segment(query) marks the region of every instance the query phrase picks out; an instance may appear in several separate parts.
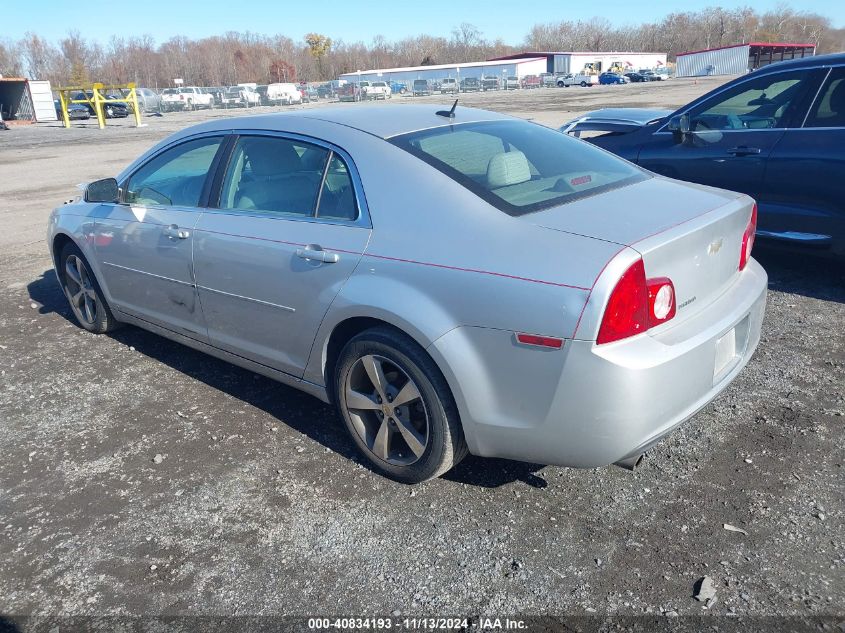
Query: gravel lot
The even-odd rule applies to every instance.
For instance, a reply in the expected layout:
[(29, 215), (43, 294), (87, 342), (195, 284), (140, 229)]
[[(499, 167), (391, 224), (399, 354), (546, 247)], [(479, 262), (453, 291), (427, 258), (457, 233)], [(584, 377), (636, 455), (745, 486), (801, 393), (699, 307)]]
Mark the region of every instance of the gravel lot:
[[(469, 457), (445, 478), (412, 488), (386, 480), (360, 464), (333, 409), (298, 392), (132, 327), (99, 338), (77, 328), (53, 274), (44, 236), (49, 210), (75, 194), (74, 184), (114, 174), (146, 148), (171, 132), (207, 117), (245, 114), (218, 110), (147, 118), (139, 130), (122, 120), (99, 132), (94, 122), (65, 131), (54, 124), (0, 131), (0, 444), (5, 454), (0, 466), (0, 615), (85, 615), (299, 615), (689, 614), (768, 616), (845, 615), (844, 408), (845, 404), (845, 275), (842, 264), (757, 250), (756, 254), (771, 275), (767, 314), (760, 348), (744, 372), (723, 395), (651, 452), (635, 474), (614, 467), (583, 471)], [(721, 79), (464, 95), (460, 101), (556, 125), (584, 111), (605, 106), (678, 106), (718, 85)], [(713, 579), (717, 600), (708, 607), (693, 598), (694, 584), (705, 575)], [(444, 100), (394, 98), (390, 104)]]

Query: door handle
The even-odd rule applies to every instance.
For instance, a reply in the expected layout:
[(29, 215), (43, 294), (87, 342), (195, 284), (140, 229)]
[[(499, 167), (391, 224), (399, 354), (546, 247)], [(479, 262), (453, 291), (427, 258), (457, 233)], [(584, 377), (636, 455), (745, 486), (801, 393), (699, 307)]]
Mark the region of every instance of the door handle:
[(756, 155), (761, 153), (761, 148), (743, 146), (727, 149), (726, 153), (736, 156)]
[(302, 248), (297, 249), (296, 253), (297, 257), (308, 260), (314, 260), (326, 263), (335, 263), (339, 261), (339, 257), (338, 254), (332, 252), (324, 251), (320, 245), (314, 244), (310, 244)]
[(190, 231), (186, 229), (181, 228), (174, 224), (168, 226), (163, 229), (163, 234), (168, 237), (172, 239), (187, 239), (190, 235)]

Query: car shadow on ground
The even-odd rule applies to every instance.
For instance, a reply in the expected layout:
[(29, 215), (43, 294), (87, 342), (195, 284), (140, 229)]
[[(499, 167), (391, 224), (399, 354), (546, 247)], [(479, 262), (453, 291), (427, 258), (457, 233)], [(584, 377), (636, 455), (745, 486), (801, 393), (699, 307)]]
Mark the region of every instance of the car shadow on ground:
[(759, 241), (755, 246), (753, 255), (769, 274), (769, 289), (800, 295), (821, 300), (845, 303), (845, 267), (841, 260), (823, 257), (812, 251), (787, 250)]
[(15, 621), (3, 615), (0, 615), (0, 633), (21, 633), (21, 630)]
[[(249, 405), (262, 410), (284, 424), (340, 455), (368, 467), (349, 437), (334, 408), (302, 392), (136, 327), (127, 326), (106, 335), (124, 345), (133, 347), (136, 353), (141, 353), (217, 390), (230, 395)], [(544, 466), (507, 460), (478, 458), (470, 455), (443, 478), (449, 481), (482, 487), (493, 488), (519, 481), (536, 488), (546, 488), (547, 482), (536, 473)], [(78, 327), (75, 319), (53, 271), (49, 269), (28, 285), (29, 299), (39, 305), (40, 314), (56, 313)]]

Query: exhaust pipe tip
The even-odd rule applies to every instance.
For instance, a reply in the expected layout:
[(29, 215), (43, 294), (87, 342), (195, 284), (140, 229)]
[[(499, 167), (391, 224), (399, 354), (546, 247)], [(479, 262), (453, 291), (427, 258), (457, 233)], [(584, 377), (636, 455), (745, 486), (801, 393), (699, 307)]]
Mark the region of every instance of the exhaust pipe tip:
[(614, 465), (630, 471), (634, 471), (641, 463), (644, 457), (645, 453), (639, 453), (617, 461)]

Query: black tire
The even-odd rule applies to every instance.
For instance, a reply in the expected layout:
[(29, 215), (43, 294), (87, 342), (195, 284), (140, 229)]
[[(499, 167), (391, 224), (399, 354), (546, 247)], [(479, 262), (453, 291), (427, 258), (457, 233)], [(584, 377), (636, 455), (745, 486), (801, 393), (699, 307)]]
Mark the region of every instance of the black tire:
[[(462, 460), (468, 452), (455, 402), (444, 377), (432, 359), (417, 343), (397, 330), (387, 327), (377, 327), (365, 331), (351, 339), (342, 350), (335, 367), (334, 378), (334, 392), (336, 404), (347, 430), (360, 451), (375, 469), (390, 478), (405, 483), (417, 483), (441, 476)], [(355, 425), (347, 404), (346, 387), (351, 372), (367, 356), (376, 356), (402, 371), (417, 388), (422, 409), (426, 418), (427, 431), (425, 448), (413, 463), (401, 465), (380, 458), (367, 445)]]
[[(63, 247), (59, 257), (58, 268), (58, 275), (62, 289), (70, 305), (72, 311), (80, 326), (93, 333), (100, 334), (115, 330), (121, 325), (114, 317), (105, 299), (101, 289), (83, 253), (76, 244), (70, 242)], [(95, 297), (96, 303), (96, 308), (93, 319), (86, 319), (83, 313), (83, 309), (74, 304), (74, 296), (79, 290), (79, 286), (70, 276), (68, 272), (68, 263), (70, 259), (73, 267), (79, 261), (85, 270), (82, 276), (86, 279)]]

